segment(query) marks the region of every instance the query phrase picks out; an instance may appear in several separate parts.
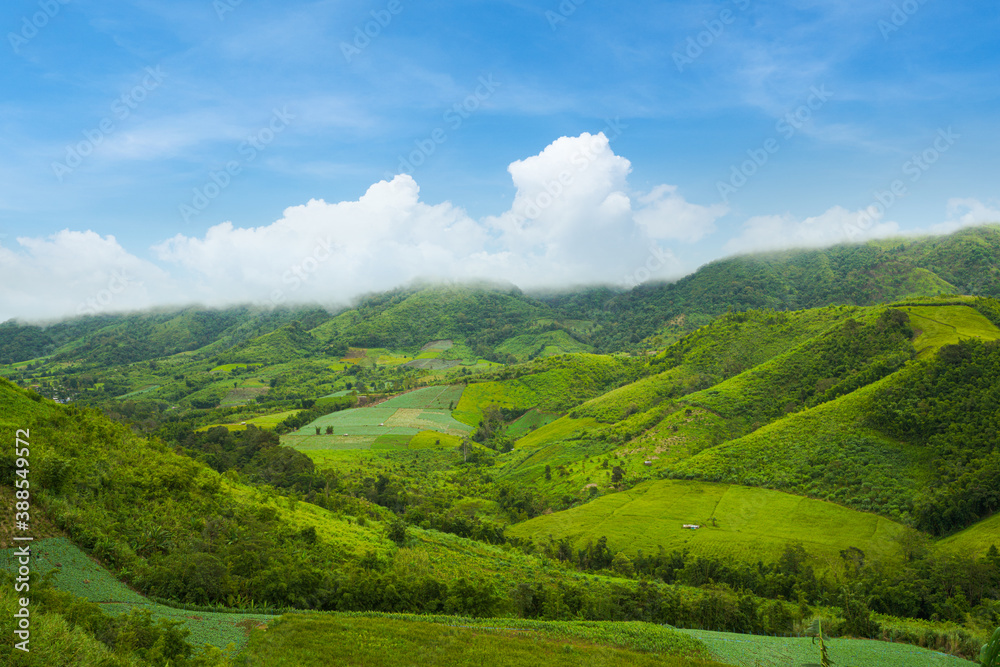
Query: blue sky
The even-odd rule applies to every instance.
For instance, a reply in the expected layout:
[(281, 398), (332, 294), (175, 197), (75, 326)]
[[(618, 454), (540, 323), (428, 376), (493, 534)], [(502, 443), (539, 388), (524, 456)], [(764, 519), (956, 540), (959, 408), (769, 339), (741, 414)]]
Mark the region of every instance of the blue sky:
[(108, 2), (39, 0), (3, 3), (0, 16), (0, 263), (0, 317), (38, 318), (196, 301), (214, 306), (237, 301), (342, 303), (359, 294), (420, 278), (509, 280), (526, 288), (670, 279), (727, 254), (793, 246), (814, 246), (900, 233), (941, 232), (1000, 219), (998, 110), (1000, 15), (994, 2), (718, 0), (714, 2), (484, 1), (418, 3), (401, 0), (314, 2), (231, 0)]

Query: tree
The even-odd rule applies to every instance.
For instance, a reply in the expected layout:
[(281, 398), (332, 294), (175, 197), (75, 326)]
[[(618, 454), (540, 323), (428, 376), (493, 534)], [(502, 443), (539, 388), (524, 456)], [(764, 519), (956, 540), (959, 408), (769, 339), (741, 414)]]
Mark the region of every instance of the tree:
[(397, 517), (390, 522), (388, 530), (388, 535), (389, 539), (399, 546), (405, 545), (407, 541), (407, 527), (405, 521)]
[(613, 484), (618, 484), (622, 482), (624, 477), (625, 471), (621, 467), (617, 465), (613, 467), (611, 480)]
[(614, 557), (612, 564), (612, 569), (621, 576), (631, 578), (635, 572), (634, 566), (630, 558), (622, 552), (618, 552)]

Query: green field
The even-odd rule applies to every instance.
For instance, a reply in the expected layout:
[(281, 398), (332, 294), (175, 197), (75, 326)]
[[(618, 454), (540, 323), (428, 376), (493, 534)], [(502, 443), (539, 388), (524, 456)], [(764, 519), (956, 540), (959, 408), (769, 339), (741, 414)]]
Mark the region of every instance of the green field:
[[(248, 628), (273, 619), (274, 615), (232, 613), (194, 612), (158, 604), (131, 590), (67, 539), (59, 537), (36, 540), (32, 547), (33, 558), (32, 569), (39, 573), (54, 571), (53, 584), (55, 588), (69, 592), (98, 604), (104, 613), (115, 617), (137, 607), (150, 610), (154, 620), (163, 618), (182, 622), (191, 633), (187, 640), (196, 647), (206, 643), (223, 649), (232, 642), (240, 650), (247, 642)], [(0, 550), (0, 568), (13, 572), (18, 561), (12, 556), (13, 549)]]
[(465, 388), (461, 385), (446, 385), (421, 388), (394, 397), (380, 403), (378, 407), (387, 408), (397, 408), (437, 410), (451, 410), (458, 404)]
[[(307, 453), (319, 462), (321, 457), (313, 455), (317, 451), (330, 450), (405, 449), (412, 437), (423, 431), (437, 432), (440, 437), (460, 438), (472, 431), (470, 427), (451, 418), (449, 407), (458, 403), (465, 387), (458, 385), (426, 387), (405, 393), (369, 407), (347, 409), (322, 416), (292, 433), (282, 436), (282, 443)], [(421, 439), (415, 448), (427, 447), (426, 439)], [(332, 434), (327, 434), (327, 427), (332, 427)], [(318, 426), (321, 434), (315, 434)]]
[[(806, 663), (819, 663), (819, 649), (810, 638), (761, 636), (696, 630), (681, 630), (685, 633), (702, 641), (721, 661), (742, 667), (797, 667)], [(975, 663), (942, 653), (906, 644), (858, 639), (835, 638), (826, 642), (829, 657), (834, 664), (843, 667), (970, 667)]]
[(709, 667), (721, 664), (704, 659), (709, 655), (702, 643), (680, 632), (661, 626), (643, 623), (538, 622), (507, 619), (476, 619), (459, 617), (340, 613), (334, 614), (284, 615), (264, 632), (254, 632), (247, 650), (248, 665), (264, 667), (299, 667), (335, 665), (454, 666), (483, 667), (616, 666)]
[(520, 438), (535, 430), (540, 427), (545, 426), (559, 418), (558, 414), (543, 412), (538, 410), (532, 409), (510, 424), (507, 431), (508, 435), (514, 438)]
[(225, 395), (220, 404), (222, 406), (233, 406), (248, 403), (265, 394), (268, 392), (268, 388), (261, 386), (254, 387), (252, 386), (242, 386), (231, 390)]
[(922, 357), (931, 354), (945, 345), (954, 344), (963, 339), (970, 338), (980, 338), (986, 340), (1000, 340), (1000, 330), (976, 310), (967, 306), (948, 305), (950, 306), (906, 306), (901, 309), (910, 315), (911, 326), (920, 333), (913, 343)]
[[(888, 559), (896, 557), (896, 538), (904, 531), (903, 526), (878, 516), (854, 511), (834, 504), (800, 497), (772, 490), (711, 483), (664, 480), (641, 483), (631, 490), (607, 495), (581, 506), (532, 519), (508, 528), (510, 535), (543, 543), (551, 536), (557, 540), (566, 536), (577, 549), (605, 535), (612, 550), (633, 554), (640, 550), (647, 554), (655, 554), (661, 545), (666, 551), (688, 549), (697, 554), (752, 563), (777, 561), (788, 543), (801, 543), (820, 569), (840, 568), (840, 551), (850, 546), (858, 547), (867, 554)], [(683, 523), (703, 526), (696, 530), (682, 528)]]
[(129, 398), (153, 391), (162, 387), (158, 384), (154, 384), (142, 388), (122, 395), (116, 398), (123, 399)]
[(564, 416), (534, 430), (518, 440), (516, 444), (516, 448), (534, 448), (550, 442), (554, 442), (559, 440), (568, 439), (585, 434), (587, 430), (600, 426), (596, 419), (589, 417), (575, 419), (568, 416)]
[(248, 370), (262, 366), (262, 364), (258, 363), (246, 364), (235, 363), (225, 364), (219, 365), (211, 369), (209, 372), (213, 373), (224, 372), (230, 372), (237, 369)]
[(995, 546), (1000, 550), (1000, 512), (953, 535), (944, 538), (936, 542), (936, 548), (943, 552), (966, 556), (984, 556), (991, 546)]
[(201, 427), (195, 431), (205, 431), (215, 427), (222, 426), (231, 431), (238, 431), (245, 430), (248, 425), (253, 425), (263, 429), (273, 429), (283, 420), (298, 413), (299, 409), (287, 411), (254, 417), (243, 420), (237, 424), (230, 423), (224, 424), (213, 424)]
[(426, 430), (419, 433), (411, 438), (408, 443), (408, 449), (455, 449), (461, 445), (463, 438), (458, 436), (446, 434), (431, 430)]

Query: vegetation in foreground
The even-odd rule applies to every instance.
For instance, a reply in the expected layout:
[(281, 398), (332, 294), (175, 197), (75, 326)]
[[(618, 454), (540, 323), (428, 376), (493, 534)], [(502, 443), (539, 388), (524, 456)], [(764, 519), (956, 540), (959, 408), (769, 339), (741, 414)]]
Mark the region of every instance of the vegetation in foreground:
[(485, 665), (504, 667), (606, 666), (721, 667), (700, 642), (671, 629), (642, 623), (521, 622), (502, 619), (344, 614), (290, 614), (271, 624), (266, 631), (253, 633), (244, 661), (251, 667), (389, 664), (403, 666), (438, 665), (478, 667)]

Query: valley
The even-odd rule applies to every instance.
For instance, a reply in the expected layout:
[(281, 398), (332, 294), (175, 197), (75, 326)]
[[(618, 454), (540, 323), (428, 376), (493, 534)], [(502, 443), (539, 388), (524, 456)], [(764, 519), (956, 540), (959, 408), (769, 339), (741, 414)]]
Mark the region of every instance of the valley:
[[(89, 316), (46, 325), (6, 322), (0, 328), (0, 419), (5, 433), (30, 428), (34, 611), (40, 638), (78, 642), (83, 664), (307, 665), (335, 659), (362, 664), (388, 651), (442, 664), (479, 664), (498, 654), (509, 664), (783, 665), (818, 659), (807, 635), (812, 620), (821, 619), (837, 664), (970, 665), (1000, 620), (1000, 267), (1000, 228), (985, 226), (940, 239), (910, 239), (722, 260), (676, 283), (613, 292), (600, 288), (547, 296), (498, 285), (421, 285), (366, 297), (349, 308), (199, 309)], [(0, 453), (0, 493), (14, 502), (16, 457)], [(3, 516), (4, 567), (12, 578), (14, 524)], [(0, 603), (10, 620), (14, 589), (5, 583)]]

